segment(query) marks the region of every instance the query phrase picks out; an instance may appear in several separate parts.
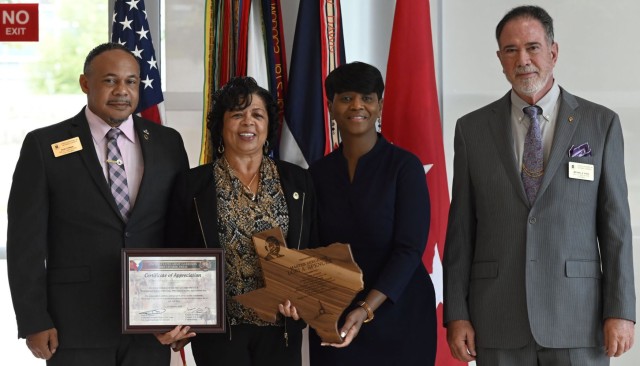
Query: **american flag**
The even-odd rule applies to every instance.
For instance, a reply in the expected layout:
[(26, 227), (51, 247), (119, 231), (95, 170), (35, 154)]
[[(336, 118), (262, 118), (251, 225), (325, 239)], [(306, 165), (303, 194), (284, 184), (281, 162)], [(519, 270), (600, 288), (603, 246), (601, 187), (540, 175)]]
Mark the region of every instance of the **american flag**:
[(145, 118), (160, 124), (164, 123), (163, 98), (158, 62), (156, 58), (144, 4), (144, 0), (116, 0), (115, 3), (112, 24), (112, 42), (121, 44), (128, 48), (138, 59), (140, 67), (141, 76), (139, 103), (135, 113), (139, 113)]

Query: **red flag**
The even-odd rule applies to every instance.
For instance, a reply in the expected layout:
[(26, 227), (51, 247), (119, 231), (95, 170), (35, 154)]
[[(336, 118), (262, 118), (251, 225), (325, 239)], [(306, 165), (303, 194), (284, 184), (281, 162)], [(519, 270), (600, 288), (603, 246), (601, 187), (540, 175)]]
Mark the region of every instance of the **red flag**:
[(438, 320), (438, 341), (435, 365), (444, 366), (463, 364), (452, 358), (446, 340), (446, 332), (442, 324), (442, 259), (450, 199), (448, 189), (438, 98), (436, 85), (430, 16), (429, 0), (397, 0), (396, 5), (387, 70), (383, 112), (382, 117), (382, 132), (385, 137), (396, 145), (406, 149), (418, 156), (425, 168), (426, 178), (429, 189), (431, 208), (431, 224), (426, 248), (423, 258), (423, 263), (431, 275), (436, 291), (436, 301)]

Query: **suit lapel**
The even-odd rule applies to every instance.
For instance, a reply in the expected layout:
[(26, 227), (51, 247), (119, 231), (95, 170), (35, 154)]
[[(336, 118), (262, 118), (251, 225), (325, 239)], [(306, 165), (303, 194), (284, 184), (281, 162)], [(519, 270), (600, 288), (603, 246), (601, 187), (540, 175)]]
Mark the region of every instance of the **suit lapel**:
[(133, 116), (134, 130), (137, 136), (138, 143), (140, 144), (144, 167), (143, 174), (138, 191), (138, 193), (134, 207), (132, 209), (129, 222), (133, 222), (137, 219), (136, 212), (143, 211), (139, 208), (144, 206), (147, 199), (148, 191), (145, 187), (152, 184), (150, 177), (159, 176), (153, 171), (157, 167), (155, 163), (156, 157), (156, 152), (151, 133), (148, 128), (146, 128), (137, 116)]
[(579, 122), (579, 118), (574, 111), (578, 107), (578, 103), (575, 97), (561, 88), (561, 92), (560, 109), (557, 115), (555, 132), (549, 157), (541, 185), (537, 194), (538, 197), (541, 196), (549, 185), (551, 180), (558, 170), (565, 157), (570, 146), (569, 145)]
[(199, 236), (203, 239), (203, 243), (206, 247), (211, 248), (220, 247), (217, 230), (217, 198), (215, 194), (216, 190), (214, 189), (205, 189), (198, 193), (193, 199), (198, 221), (199, 221), (200, 234)]
[(104, 174), (96, 153), (90, 129), (85, 114), (84, 107), (81, 112), (72, 119), (71, 124), (70, 133), (71, 137), (79, 137), (83, 148), (79, 152), (84, 164), (98, 189), (110, 205), (119, 218), (121, 217), (118, 209)]
[(527, 205), (529, 205), (524, 189), (519, 168), (515, 159), (515, 154), (513, 150), (513, 139), (511, 122), (511, 112), (510, 91), (504, 97), (500, 99), (492, 110), (493, 114), (488, 122), (500, 159), (505, 169), (508, 178), (521, 199)]
[(302, 226), (304, 214), (303, 210), (306, 198), (306, 192), (297, 190), (294, 181), (294, 177), (291, 175), (292, 171), (283, 168), (283, 164), (275, 160), (278, 171), (283, 192), (289, 213), (289, 227), (286, 240), (287, 242), (287, 246), (292, 249), (299, 249), (301, 244)]

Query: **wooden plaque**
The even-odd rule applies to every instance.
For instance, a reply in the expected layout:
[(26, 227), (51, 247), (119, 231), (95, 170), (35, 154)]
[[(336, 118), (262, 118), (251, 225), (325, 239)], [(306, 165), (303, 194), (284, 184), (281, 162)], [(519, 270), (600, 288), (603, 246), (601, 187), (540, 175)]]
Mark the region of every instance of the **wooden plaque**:
[(296, 308), (301, 318), (314, 328), (323, 341), (333, 343), (342, 343), (337, 327), (337, 322), (341, 314), (351, 303), (356, 294), (364, 288), (362, 271), (354, 261), (349, 245), (337, 243), (321, 248), (298, 250), (285, 248), (282, 232), (278, 227), (255, 235), (253, 239), (264, 275), (265, 287), (234, 297), (240, 303), (255, 310), (261, 319), (271, 322), (276, 320), (278, 305), (289, 299)]

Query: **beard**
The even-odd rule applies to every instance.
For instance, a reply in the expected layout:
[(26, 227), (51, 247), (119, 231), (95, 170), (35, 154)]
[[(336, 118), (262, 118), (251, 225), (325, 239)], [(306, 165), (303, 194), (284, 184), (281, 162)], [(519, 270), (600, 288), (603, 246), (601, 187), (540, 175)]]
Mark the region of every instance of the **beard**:
[(513, 88), (517, 93), (528, 96), (533, 96), (540, 92), (547, 84), (551, 77), (551, 73), (546, 71), (541, 72), (535, 66), (529, 66), (527, 67), (518, 67), (515, 71), (516, 76), (520, 74), (535, 72), (539, 74), (535, 77), (524, 79), (513, 78), (515, 79), (511, 81), (507, 75), (507, 80), (511, 83)]

